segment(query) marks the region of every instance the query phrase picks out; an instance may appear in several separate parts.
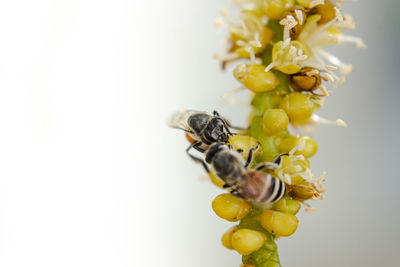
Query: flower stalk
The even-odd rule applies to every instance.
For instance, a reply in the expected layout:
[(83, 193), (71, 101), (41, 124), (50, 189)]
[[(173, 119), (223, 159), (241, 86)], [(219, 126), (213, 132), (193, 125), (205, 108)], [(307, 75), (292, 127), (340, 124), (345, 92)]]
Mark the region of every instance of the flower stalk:
[[(235, 250), (242, 255), (242, 267), (281, 267), (276, 242), (277, 237), (291, 236), (296, 230), (298, 225), (297, 213), (302, 205), (306, 207), (307, 212), (312, 213), (316, 211), (307, 201), (322, 199), (327, 188), (323, 185), (325, 173), (320, 176), (315, 176), (310, 169), (309, 158), (315, 155), (319, 147), (312, 136), (314, 126), (320, 123), (347, 126), (342, 120), (331, 121), (318, 116), (315, 112), (324, 105), (326, 97), (332, 93), (328, 88), (335, 88), (345, 81), (344, 75), (351, 71), (351, 64), (347, 64), (325, 50), (326, 46), (350, 42), (361, 48), (365, 46), (360, 38), (343, 34), (343, 29), (354, 29), (355, 25), (350, 15), (342, 15), (340, 8), (343, 1), (325, 0), (235, 0), (241, 10), (240, 22), (235, 23), (230, 20), (225, 9), (219, 23), (224, 20), (228, 23), (230, 34), (228, 41), (230, 47), (226, 56), (218, 56), (224, 68), (238, 60), (246, 60), (234, 68), (233, 74), (237, 81), (252, 94), (251, 106), (252, 110), (249, 120), (249, 128), (238, 135), (232, 135), (228, 142), (235, 150), (240, 151), (245, 161), (249, 155), (248, 151), (257, 143), (261, 145), (254, 154), (254, 159), (248, 168), (253, 169), (262, 164), (275, 161), (279, 156), (278, 167), (265, 171), (284, 182), (286, 187), (285, 197), (274, 203), (261, 203), (249, 200), (221, 201), (227, 194), (220, 195), (213, 203), (213, 208), (219, 217), (232, 221), (237, 221), (238, 225), (231, 229), (223, 236), (222, 241), (225, 247)], [(211, 172), (212, 181), (221, 187), (223, 182)], [(227, 217), (226, 210), (232, 212)]]

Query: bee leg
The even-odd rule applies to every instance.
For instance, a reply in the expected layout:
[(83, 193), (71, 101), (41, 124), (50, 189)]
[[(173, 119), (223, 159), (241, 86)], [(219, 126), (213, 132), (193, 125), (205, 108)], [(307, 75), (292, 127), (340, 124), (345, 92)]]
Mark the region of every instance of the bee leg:
[(198, 146), (202, 143), (200, 142), (193, 142), (186, 150), (186, 152), (190, 158), (194, 159), (193, 160), (202, 164), (207, 173), (209, 173), (209, 169), (206, 163), (201, 159), (197, 157), (190, 153), (190, 149), (193, 148), (197, 149), (199, 148)]
[(231, 190), (230, 193), (240, 198), (243, 198), (243, 196), (236, 187), (235, 189)]
[(273, 164), (274, 163), (278, 165), (280, 164), (281, 158), (283, 156), (288, 156), (288, 154), (286, 153), (282, 154), (281, 154), (274, 160)]
[(250, 128), (246, 128), (235, 126), (234, 126), (228, 121), (224, 119), (225, 125), (226, 123), (227, 128), (231, 128), (231, 129), (244, 131), (249, 129)]
[(279, 165), (273, 162), (268, 162), (264, 163), (256, 167), (256, 171), (259, 171), (263, 169), (275, 169), (279, 168)]
[(245, 128), (237, 126), (234, 126), (227, 122), (227, 126), (232, 129), (237, 130), (246, 131), (250, 128)]
[(235, 186), (231, 186), (231, 188), (230, 193), (233, 194), (237, 194), (238, 192), (238, 188)]
[(193, 148), (202, 153), (206, 152), (204, 151), (206, 150), (200, 147), (201, 143), (198, 145), (194, 145)]
[(258, 171), (264, 169), (264, 168), (269, 169), (275, 169), (279, 168), (280, 163), (281, 161), (281, 157), (284, 156), (288, 156), (288, 154), (286, 152), (285, 154), (281, 154), (272, 162), (267, 162), (262, 164), (258, 166), (257, 166), (256, 170)]
[(219, 113), (215, 110), (214, 109), (213, 114), (214, 116), (218, 116), (218, 117), (222, 118), (223, 121), (225, 125), (226, 130), (227, 130), (230, 135), (234, 135), (230, 132), (230, 129), (229, 128), (237, 130), (248, 130), (248, 128), (239, 127), (231, 125), (231, 123), (224, 118), (221, 117)]
[(225, 183), (222, 187), (225, 189), (226, 188), (232, 187), (230, 185)]
[(245, 168), (247, 168), (250, 163), (251, 163), (254, 151), (256, 151), (259, 147), (259, 143), (254, 147), (253, 147), (249, 150), (249, 154), (247, 160), (245, 164)]

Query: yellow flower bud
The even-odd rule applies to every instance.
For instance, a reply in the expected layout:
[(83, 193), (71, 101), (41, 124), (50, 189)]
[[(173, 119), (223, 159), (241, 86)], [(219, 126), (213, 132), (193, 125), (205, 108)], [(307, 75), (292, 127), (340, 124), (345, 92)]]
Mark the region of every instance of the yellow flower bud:
[(287, 115), (283, 109), (267, 109), (264, 114), (263, 117), (263, 129), (265, 133), (270, 136), (274, 135), (284, 130), (287, 126), (289, 122), (289, 120)]
[[(233, 149), (237, 150), (242, 155), (245, 160), (247, 160), (249, 153), (250, 149), (256, 147), (256, 146), (258, 142), (254, 137), (242, 135), (234, 135), (230, 137), (228, 142), (232, 145)], [(253, 158), (260, 154), (261, 150), (262, 150), (260, 145), (257, 150), (253, 151)]]
[(304, 44), (299, 41), (290, 41), (287, 45), (286, 42), (281, 41), (276, 43), (273, 47), (272, 54), (272, 62), (273, 67), (284, 73), (289, 74), (293, 74), (299, 72), (301, 68), (302, 63), (307, 59), (308, 50)]
[(297, 3), (307, 8), (310, 8), (311, 7), (311, 3), (315, 1), (316, 0), (297, 0)]
[(279, 79), (275, 75), (275, 74), (270, 71), (266, 72), (265, 71), (266, 66), (257, 64), (240, 64), (235, 68), (233, 72), (236, 79), (240, 82), (247, 88), (252, 91), (256, 93), (260, 92), (264, 92), (272, 90), (279, 84)]
[(272, 234), (280, 236), (289, 236), (293, 234), (296, 230), (298, 225), (298, 219), (294, 215), (277, 211), (271, 210), (264, 210), (261, 215), (260, 222), (263, 227)]
[(238, 227), (236, 226), (230, 229), (223, 235), (221, 240), (223, 245), (227, 248), (229, 249), (233, 249), (232, 240), (232, 236), (238, 229)]
[(232, 236), (232, 245), (233, 247), (239, 254), (244, 255), (248, 255), (256, 251), (261, 248), (267, 239), (266, 235), (260, 232), (254, 230), (248, 229), (238, 229)]
[(268, 17), (269, 19), (274, 20), (280, 19), (283, 13), (289, 8), (294, 5), (295, 0), (266, 0), (267, 3), (266, 4), (265, 13)]
[(281, 102), (279, 107), (285, 111), (291, 121), (302, 120), (308, 119), (311, 117), (313, 109), (313, 105), (309, 97), (309, 96), (296, 92), (292, 92), (284, 98)]
[(251, 209), (251, 205), (246, 201), (233, 195), (225, 193), (218, 196), (214, 199), (212, 203), (212, 207), (214, 211), (220, 218), (233, 222), (238, 221), (245, 217)]
[(287, 213), (291, 214), (296, 215), (299, 210), (301, 206), (299, 202), (288, 197), (284, 197), (273, 205), (273, 209), (280, 212)]
[(306, 157), (307, 158), (311, 157), (316, 153), (318, 149), (318, 145), (315, 140), (307, 136), (298, 137), (296, 136), (289, 136), (281, 141), (280, 146), (280, 151), (283, 153), (287, 153), (291, 151), (294, 147), (300, 144), (300, 142), (305, 142), (305, 144), (304, 149), (300, 150), (296, 150), (295, 155), (302, 155)]
[[(270, 43), (274, 34), (274, 31), (265, 26), (259, 16), (257, 16), (257, 12), (255, 12), (248, 10), (242, 10), (241, 18), (243, 23), (237, 26), (230, 26), (231, 37), (235, 45), (233, 49), (241, 58), (250, 58), (250, 52), (249, 48), (253, 49), (254, 54), (259, 54), (264, 50), (268, 43)], [(254, 44), (256, 34), (260, 37), (256, 46), (255, 42)], [(236, 41), (241, 41), (242, 45), (238, 46)]]

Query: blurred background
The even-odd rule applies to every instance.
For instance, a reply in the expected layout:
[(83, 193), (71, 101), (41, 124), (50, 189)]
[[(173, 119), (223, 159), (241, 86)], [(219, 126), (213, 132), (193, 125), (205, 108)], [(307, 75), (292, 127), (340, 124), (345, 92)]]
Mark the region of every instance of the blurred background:
[[(220, 237), (232, 225), (215, 216), (211, 208), (211, 201), (221, 191), (202, 177), (204, 170), (185, 155), (186, 142), (183, 133), (166, 127), (166, 120), (171, 113), (179, 109), (217, 110), (238, 125), (245, 125), (249, 109), (223, 104), (218, 96), (238, 86), (229, 70), (222, 72), (212, 53), (225, 51), (221, 41), (227, 34), (227, 29), (216, 30), (213, 24), (223, 4), (235, 14), (233, 6), (228, 0), (113, 1), (75, 0), (0, 1), (0, 267), (35, 266), (111, 266), (115, 267), (136, 266), (240, 266), (240, 256), (220, 245)], [(364, 51), (347, 44), (333, 50), (342, 60), (353, 63), (353, 71), (343, 86), (335, 90), (318, 114), (331, 119), (342, 118), (350, 125), (346, 128), (319, 126), (315, 137), (319, 144), (319, 152), (312, 159), (312, 168), (316, 175), (326, 170), (328, 190), (325, 201), (313, 203), (320, 211), (314, 214), (299, 212), (300, 225), (295, 235), (278, 240), (281, 262), (285, 267), (340, 266), (398, 266), (400, 223), (398, 191), (400, 184), (397, 167), (400, 142), (398, 137), (400, 112), (398, 82), (400, 55), (398, 51), (400, 20), (397, 14), (400, 2), (392, 0), (361, 0), (357, 2), (347, 1), (343, 8), (344, 13), (352, 14), (358, 26), (351, 34), (361, 36), (368, 46)]]

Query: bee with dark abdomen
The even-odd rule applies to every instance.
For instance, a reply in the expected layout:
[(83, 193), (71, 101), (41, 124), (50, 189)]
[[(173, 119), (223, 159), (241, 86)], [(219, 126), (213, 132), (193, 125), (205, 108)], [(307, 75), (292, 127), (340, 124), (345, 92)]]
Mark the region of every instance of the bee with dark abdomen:
[[(231, 188), (231, 193), (239, 197), (257, 202), (267, 202), (269, 203), (277, 201), (283, 197), (286, 191), (284, 182), (270, 174), (260, 171), (263, 169), (274, 169), (278, 167), (280, 157), (274, 162), (268, 162), (259, 166), (254, 170), (248, 170), (247, 168), (251, 161), (253, 152), (257, 149), (257, 147), (251, 148), (246, 162), (239, 153), (227, 145), (219, 143), (216, 143), (211, 145), (209, 149), (205, 153), (205, 159), (215, 172), (225, 183), (224, 188)], [(203, 162), (202, 162), (205, 167), (207, 172), (209, 172), (207, 165)]]

